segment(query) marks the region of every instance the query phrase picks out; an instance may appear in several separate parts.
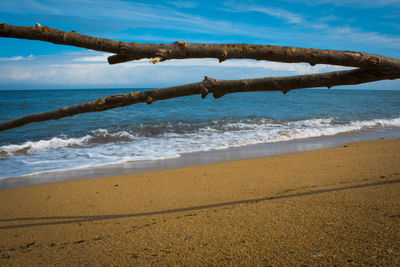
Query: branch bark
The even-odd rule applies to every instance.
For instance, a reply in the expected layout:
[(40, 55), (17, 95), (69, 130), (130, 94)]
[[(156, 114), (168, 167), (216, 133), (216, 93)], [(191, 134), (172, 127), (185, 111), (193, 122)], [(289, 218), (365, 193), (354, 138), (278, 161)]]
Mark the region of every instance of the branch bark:
[[(82, 113), (97, 112), (144, 102), (150, 104), (156, 101), (199, 94), (204, 98), (209, 94), (213, 94), (213, 98), (219, 98), (227, 94), (243, 92), (264, 91), (281, 91), (285, 94), (289, 91), (295, 89), (343, 85), (357, 84), (375, 81), (383, 79), (383, 76), (377, 76), (375, 72), (359, 69), (353, 70), (341, 71), (318, 74), (282, 77), (270, 77), (255, 79), (233, 80), (218, 80), (207, 77), (201, 82), (166, 88), (143, 91), (138, 91), (125, 94), (120, 94), (98, 99), (93, 101), (52, 111), (36, 114), (31, 114), (27, 116), (0, 124), (0, 131), (19, 127), (34, 122), (60, 119), (65, 117), (72, 116)], [(399, 78), (399, 75), (392, 75), (384, 76), (385, 79), (392, 79)]]

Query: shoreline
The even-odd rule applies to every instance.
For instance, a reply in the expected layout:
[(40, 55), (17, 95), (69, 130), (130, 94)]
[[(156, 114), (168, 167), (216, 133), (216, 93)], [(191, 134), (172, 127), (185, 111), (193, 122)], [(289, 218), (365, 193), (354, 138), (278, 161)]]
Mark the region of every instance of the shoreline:
[(353, 133), (344, 133), (331, 136), (325, 136), (270, 143), (249, 145), (248, 146), (232, 147), (226, 149), (218, 150), (194, 152), (181, 154), (180, 157), (174, 158), (118, 163), (100, 166), (86, 167), (68, 170), (59, 170), (36, 174), (30, 174), (22, 176), (4, 178), (0, 178), (0, 190), (19, 187), (85, 179), (92, 179), (119, 175), (132, 174), (153, 171), (165, 170), (185, 167), (247, 159), (251, 159), (281, 155), (337, 147), (352, 142), (371, 140), (388, 139), (400, 138), (400, 132), (396, 129), (372, 131)]
[(400, 214), (400, 138), (392, 139), (350, 143), (339, 147), (261, 158), (240, 160), (204, 165), (102, 178), (70, 181), (0, 190), (0, 265), (226, 265), (379, 265), (394, 266), (400, 264), (399, 224)]

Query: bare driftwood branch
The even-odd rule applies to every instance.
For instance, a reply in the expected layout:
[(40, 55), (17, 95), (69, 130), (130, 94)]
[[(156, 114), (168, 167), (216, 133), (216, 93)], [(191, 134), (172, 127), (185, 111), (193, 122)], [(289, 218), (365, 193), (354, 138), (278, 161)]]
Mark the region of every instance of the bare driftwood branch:
[(265, 45), (233, 44), (203, 44), (187, 43), (183, 41), (178, 41), (171, 44), (147, 44), (131, 42), (124, 42), (113, 40), (88, 36), (80, 34), (74, 31), (66, 32), (37, 24), (36, 26), (15, 26), (2, 23), (0, 26), (0, 37), (6, 37), (46, 41), (56, 44), (68, 45), (117, 54), (117, 55), (109, 57), (109, 63), (112, 64), (133, 60), (137, 60), (145, 58), (153, 58), (152, 63), (173, 59), (202, 58), (216, 58), (222, 61), (229, 59), (246, 59), (265, 60), (292, 63), (306, 62), (312, 65), (319, 64), (326, 64), (355, 67), (367, 69), (375, 69), (379, 68), (381, 73), (400, 71), (400, 60), (377, 55), (348, 51), (326, 50), (291, 47), (285, 47)]
[(395, 79), (400, 78), (400, 60), (377, 55), (356, 52), (261, 45), (235, 44), (192, 44), (181, 41), (170, 44), (148, 44), (130, 43), (82, 35), (75, 32), (66, 32), (37, 24), (35, 27), (14, 26), (3, 23), (0, 26), (0, 37), (6, 37), (46, 41), (57, 44), (69, 45), (117, 54), (108, 58), (110, 64), (118, 63), (145, 58), (152, 58), (152, 63), (173, 59), (202, 58), (217, 58), (221, 62), (228, 59), (248, 59), (265, 60), (292, 63), (306, 62), (312, 65), (319, 64), (326, 64), (357, 67), (358, 69), (325, 73), (283, 77), (269, 77), (256, 79), (234, 80), (217, 80), (207, 77), (201, 82), (166, 88), (115, 95), (74, 106), (61, 108), (57, 110), (27, 116), (0, 124), (0, 131), (19, 127), (29, 123), (57, 119), (82, 113), (102, 111), (144, 102), (150, 104), (155, 101), (200, 94), (204, 99), (210, 92), (216, 98), (232, 93), (258, 91), (281, 91), (285, 93), (294, 89), (322, 87), (330, 87), (340, 85), (351, 85), (387, 79)]
[[(218, 80), (207, 77), (201, 82), (166, 88), (143, 91), (138, 91), (125, 94), (120, 94), (98, 99), (90, 102), (68, 107), (64, 107), (57, 110), (37, 114), (33, 114), (14, 120), (6, 122), (0, 124), (0, 131), (19, 127), (29, 123), (49, 120), (53, 120), (88, 112), (97, 112), (144, 102), (150, 104), (156, 101), (199, 94), (204, 98), (210, 93), (215, 98), (219, 98), (226, 94), (242, 92), (265, 91), (281, 91), (285, 94), (289, 91), (295, 89), (342, 85), (357, 84), (375, 81), (382, 79), (371, 72), (360, 69), (341, 71), (318, 74), (282, 77), (271, 77), (255, 79), (235, 80)], [(392, 75), (385, 77), (390, 80), (399, 76)]]

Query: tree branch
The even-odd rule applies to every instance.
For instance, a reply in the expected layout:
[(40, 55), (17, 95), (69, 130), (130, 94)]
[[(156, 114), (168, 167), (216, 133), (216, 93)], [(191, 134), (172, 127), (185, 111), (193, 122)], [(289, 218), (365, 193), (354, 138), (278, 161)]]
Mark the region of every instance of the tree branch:
[(138, 91), (125, 94), (120, 94), (98, 99), (93, 101), (52, 111), (37, 114), (33, 114), (7, 122), (0, 123), (0, 131), (19, 127), (34, 122), (59, 119), (64, 117), (73, 116), (82, 113), (97, 112), (144, 102), (150, 104), (156, 101), (200, 94), (204, 99), (209, 93), (213, 95), (215, 99), (231, 93), (261, 91), (281, 91), (286, 94), (289, 90), (305, 88), (313, 88), (318, 87), (357, 84), (385, 79), (392, 79), (399, 78), (400, 74), (395, 75), (377, 76), (374, 72), (358, 69), (353, 70), (316, 74), (282, 77), (271, 77), (255, 79), (233, 80), (218, 80), (207, 77), (201, 82), (166, 88), (143, 91)]
[(312, 65), (319, 64), (326, 64), (356, 67), (366, 69), (379, 69), (381, 73), (387, 74), (400, 71), (400, 60), (371, 54), (347, 51), (313, 49), (293, 47), (285, 47), (265, 45), (233, 44), (205, 44), (187, 43), (183, 41), (179, 41), (171, 44), (149, 44), (130, 42), (124, 42), (107, 39), (88, 36), (80, 34), (74, 31), (67, 32), (51, 28), (52, 27), (37, 25), (33, 27), (21, 26), (15, 26), (2, 23), (0, 26), (0, 37), (6, 37), (26, 39), (46, 41), (56, 44), (68, 45), (117, 54), (108, 58), (109, 63), (114, 64), (132, 60), (137, 60), (145, 58), (153, 58), (152, 63), (173, 59), (202, 58), (217, 58), (221, 62), (228, 59), (245, 59), (265, 60), (292, 63), (306, 62)]

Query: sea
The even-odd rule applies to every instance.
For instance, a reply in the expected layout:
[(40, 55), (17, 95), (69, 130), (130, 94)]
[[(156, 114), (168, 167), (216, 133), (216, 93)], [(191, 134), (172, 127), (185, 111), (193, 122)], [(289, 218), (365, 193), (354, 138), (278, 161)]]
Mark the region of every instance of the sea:
[[(291, 91), (285, 95), (279, 92), (260, 92), (229, 94), (217, 100), (210, 96), (203, 100), (199, 95), (156, 102), (150, 105), (140, 104), (99, 112), (82, 114), (57, 120), (29, 124), (22, 127), (0, 132), (0, 182), (11, 178), (15, 181), (31, 181), (50, 174), (56, 176), (69, 171), (101, 169), (103, 174), (108, 167), (112, 167), (112, 173), (122, 173), (133, 172), (145, 163), (165, 168), (161, 163), (173, 159), (175, 163), (194, 155), (201, 155), (210, 161), (227, 160), (236, 158), (218, 157), (218, 152), (222, 155), (245, 152), (246, 157), (266, 156), (271, 149), (278, 153), (291, 152), (290, 147), (304, 147), (296, 150), (305, 150), (323, 147), (314, 145), (320, 143), (340, 144), (347, 141), (400, 137), (400, 90), (301, 89)], [(21, 90), (0, 90), (0, 123), (34, 113), (38, 113), (78, 104), (111, 95), (150, 89), (125, 89)], [(195, 157), (191, 161), (192, 165), (204, 162)]]

